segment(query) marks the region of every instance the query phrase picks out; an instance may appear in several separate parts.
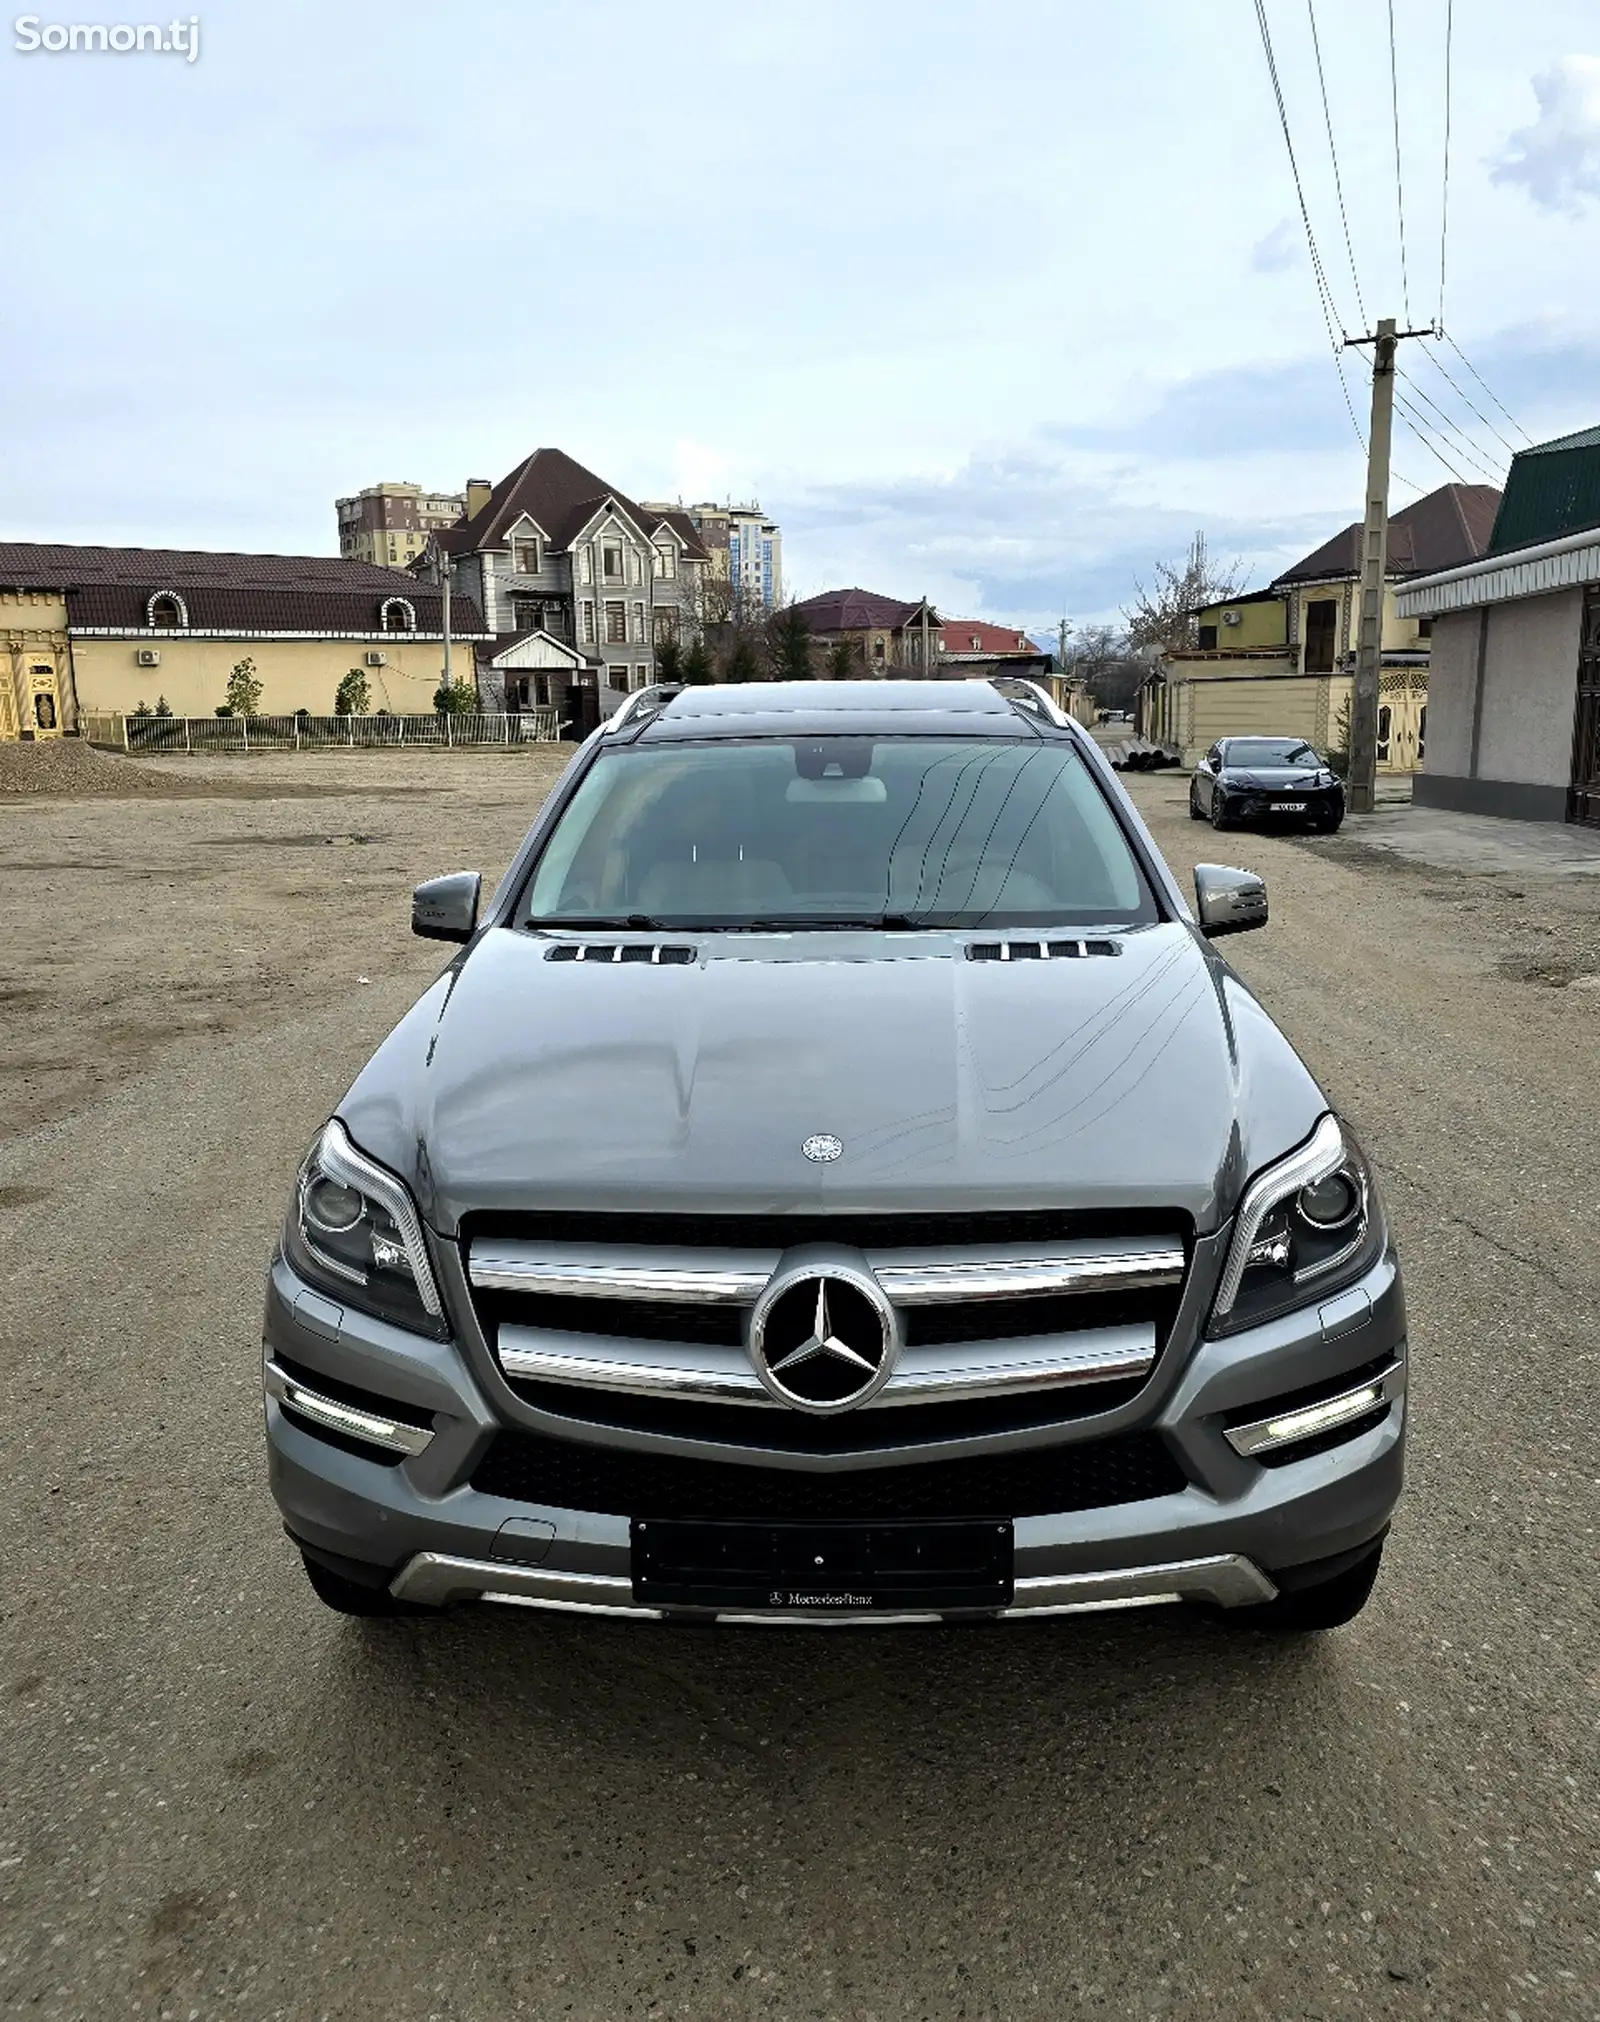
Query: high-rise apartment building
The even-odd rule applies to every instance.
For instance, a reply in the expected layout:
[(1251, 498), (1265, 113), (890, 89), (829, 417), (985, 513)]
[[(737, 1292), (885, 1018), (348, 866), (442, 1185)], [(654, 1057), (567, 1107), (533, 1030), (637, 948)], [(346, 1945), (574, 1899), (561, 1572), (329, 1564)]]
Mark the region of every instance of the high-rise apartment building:
[(384, 481), (336, 502), (341, 557), (405, 569), (423, 552), (432, 533), (456, 523), (465, 511), (465, 495), (430, 492), (415, 483)]
[(712, 557), (712, 576), (730, 583), (737, 600), (769, 611), (782, 602), (781, 530), (762, 511), (759, 503), (735, 505), (708, 502), (672, 507), (662, 502), (646, 502), (652, 511), (674, 510), (685, 514)]

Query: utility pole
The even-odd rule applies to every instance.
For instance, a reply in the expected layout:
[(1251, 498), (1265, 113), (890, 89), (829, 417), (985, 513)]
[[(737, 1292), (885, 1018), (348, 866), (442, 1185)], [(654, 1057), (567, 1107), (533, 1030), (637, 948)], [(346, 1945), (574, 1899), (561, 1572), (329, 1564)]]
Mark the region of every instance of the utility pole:
[(443, 684), (448, 691), (452, 685), (451, 597), (452, 561), (448, 551), (442, 554), (442, 614), (444, 659)]
[(1350, 716), (1347, 792), (1350, 812), (1371, 813), (1375, 805), (1375, 779), (1380, 693), (1381, 647), (1385, 592), (1391, 440), (1396, 352), (1400, 339), (1436, 335), (1434, 329), (1398, 331), (1394, 318), (1379, 321), (1375, 335), (1346, 340), (1347, 346), (1371, 343), (1375, 345), (1360, 581), (1360, 614)]

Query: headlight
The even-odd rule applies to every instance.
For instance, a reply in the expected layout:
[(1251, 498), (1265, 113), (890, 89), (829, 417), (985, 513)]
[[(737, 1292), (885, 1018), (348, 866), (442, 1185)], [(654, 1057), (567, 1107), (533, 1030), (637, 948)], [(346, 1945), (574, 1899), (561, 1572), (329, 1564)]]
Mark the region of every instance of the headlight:
[(284, 1237), (285, 1256), (297, 1273), (329, 1295), (394, 1324), (443, 1339), (448, 1330), (415, 1206), (402, 1181), (355, 1149), (340, 1122), (329, 1121), (302, 1163)]
[(1209, 1330), (1214, 1335), (1237, 1331), (1325, 1297), (1365, 1273), (1382, 1252), (1386, 1238), (1381, 1202), (1366, 1158), (1350, 1132), (1332, 1115), (1325, 1117), (1306, 1144), (1252, 1181), (1242, 1198), (1227, 1259), (1218, 1287)]

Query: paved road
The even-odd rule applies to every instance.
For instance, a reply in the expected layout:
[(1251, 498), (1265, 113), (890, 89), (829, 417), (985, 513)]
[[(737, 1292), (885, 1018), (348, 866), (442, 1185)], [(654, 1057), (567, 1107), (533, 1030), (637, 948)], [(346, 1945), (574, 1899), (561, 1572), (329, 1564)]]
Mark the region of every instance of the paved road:
[[(1383, 1170), (1408, 1260), (1417, 1364), (1413, 1482), (1376, 1600), (1356, 1626), (1309, 1647), (1238, 1637), (1167, 1610), (976, 1633), (683, 1632), (489, 1610), (438, 1621), (351, 1625), (318, 1610), (276, 1525), (261, 1477), (256, 1333), (260, 1274), (295, 1159), (328, 1105), (433, 964), (402, 932), (406, 884), (464, 860), (499, 866), (536, 797), (529, 776), (455, 761), (431, 795), (382, 798), (374, 769), (319, 802), (181, 800), (0, 808), (0, 858), (14, 914), (0, 959), (11, 1086), (45, 1091), (38, 1122), (0, 1142), (4, 1580), (0, 1590), (0, 2007), (39, 2017), (838, 2017), (1584, 2017), (1598, 2014), (1595, 1125), (1600, 993), (1553, 986), (1600, 951), (1585, 892), (1409, 868), (1345, 835), (1319, 845), (1191, 831), (1170, 777), (1136, 783), (1176, 864), (1217, 853), (1268, 871), (1275, 919), (1237, 958), (1363, 1130)], [(128, 1041), (121, 1072), (68, 1088), (48, 1071), (53, 1042), (91, 1048), (156, 964), (173, 1022)], [(377, 841), (314, 846), (307, 829)]]

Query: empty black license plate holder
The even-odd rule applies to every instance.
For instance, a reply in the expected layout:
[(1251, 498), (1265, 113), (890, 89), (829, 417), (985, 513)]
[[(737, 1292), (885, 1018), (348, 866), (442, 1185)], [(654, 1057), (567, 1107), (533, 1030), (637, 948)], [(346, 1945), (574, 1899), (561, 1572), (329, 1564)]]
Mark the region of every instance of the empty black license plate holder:
[(748, 1613), (926, 1613), (1007, 1608), (1014, 1598), (1014, 1545), (1011, 1519), (957, 1521), (801, 1524), (635, 1519), (631, 1527), (633, 1594), (637, 1604)]

